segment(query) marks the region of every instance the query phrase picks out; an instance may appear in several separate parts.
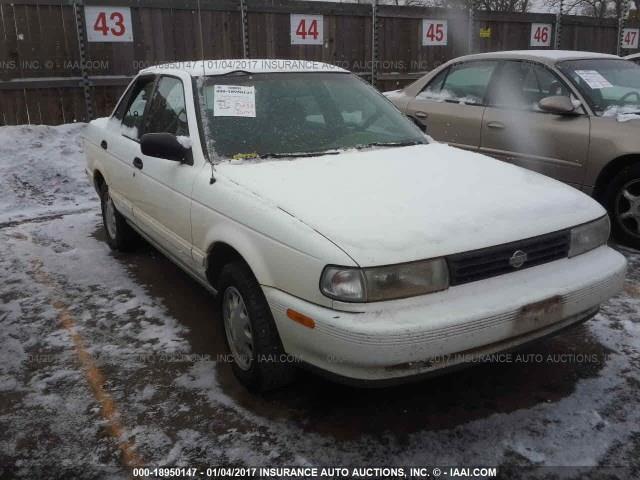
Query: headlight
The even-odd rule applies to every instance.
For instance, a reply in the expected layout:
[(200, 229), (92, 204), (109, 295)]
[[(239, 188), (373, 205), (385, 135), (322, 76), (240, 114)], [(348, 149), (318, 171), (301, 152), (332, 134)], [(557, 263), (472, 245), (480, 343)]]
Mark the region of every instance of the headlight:
[(610, 221), (607, 215), (595, 221), (576, 227), (571, 230), (571, 241), (569, 253), (570, 258), (594, 249), (606, 243), (609, 237), (610, 231)]
[(321, 292), (332, 299), (350, 302), (367, 302), (388, 300), (416, 296), (446, 289), (449, 285), (448, 270), (445, 259), (435, 259), (381, 267), (375, 267), (362, 269), (356, 268), (328, 266), (323, 272), (320, 283)]

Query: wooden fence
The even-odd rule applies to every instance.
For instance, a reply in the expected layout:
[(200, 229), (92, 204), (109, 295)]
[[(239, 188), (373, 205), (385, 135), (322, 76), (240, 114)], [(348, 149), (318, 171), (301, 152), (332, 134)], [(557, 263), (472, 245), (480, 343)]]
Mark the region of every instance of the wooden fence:
[[(56, 124), (81, 121), (108, 114), (131, 77), (141, 68), (160, 63), (186, 60), (236, 58), (277, 58), (316, 60), (336, 64), (358, 73), (382, 90), (398, 88), (451, 58), (474, 52), (530, 48), (530, 23), (551, 24), (552, 44), (564, 49), (617, 53), (620, 33), (617, 19), (598, 21), (590, 18), (547, 14), (492, 14), (485, 12), (428, 8), (270, 0), (0, 0), (0, 124)], [(84, 10), (86, 6), (130, 8), (133, 42), (88, 42)], [(323, 15), (323, 45), (291, 45), (290, 18), (291, 13)], [(447, 19), (448, 41), (445, 46), (422, 46), (422, 20), (426, 19)]]

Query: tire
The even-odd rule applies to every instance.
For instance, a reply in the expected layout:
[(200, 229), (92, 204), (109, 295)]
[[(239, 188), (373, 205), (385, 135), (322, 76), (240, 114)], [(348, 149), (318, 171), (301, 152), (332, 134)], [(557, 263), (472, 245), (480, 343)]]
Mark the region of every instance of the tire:
[(112, 250), (121, 251), (128, 251), (134, 248), (137, 243), (137, 235), (124, 218), (117, 210), (109, 194), (108, 186), (104, 183), (101, 188), (101, 205), (103, 224), (106, 238), (109, 246)]
[(636, 163), (618, 172), (611, 180), (605, 190), (603, 200), (611, 220), (613, 238), (619, 243), (640, 250), (640, 163)]
[[(233, 359), (232, 366), (235, 377), (249, 390), (255, 392), (263, 392), (282, 387), (294, 381), (296, 372), (295, 366), (287, 359), (270, 309), (260, 286), (248, 266), (242, 260), (227, 264), (222, 270), (218, 282), (218, 305), (225, 333), (226, 346)], [(242, 303), (236, 303), (237, 295)], [(234, 304), (238, 308), (231, 308)]]

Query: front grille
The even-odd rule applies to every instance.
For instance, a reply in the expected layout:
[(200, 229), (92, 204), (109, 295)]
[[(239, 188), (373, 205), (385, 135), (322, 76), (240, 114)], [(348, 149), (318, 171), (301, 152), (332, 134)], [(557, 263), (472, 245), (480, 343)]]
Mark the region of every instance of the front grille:
[[(550, 262), (559, 259), (568, 257), (570, 243), (570, 230), (557, 232), (510, 243), (452, 255), (447, 257), (451, 286), (459, 285), (492, 277)], [(519, 250), (526, 253), (527, 257), (526, 261), (518, 268), (511, 265), (510, 260), (514, 253)]]

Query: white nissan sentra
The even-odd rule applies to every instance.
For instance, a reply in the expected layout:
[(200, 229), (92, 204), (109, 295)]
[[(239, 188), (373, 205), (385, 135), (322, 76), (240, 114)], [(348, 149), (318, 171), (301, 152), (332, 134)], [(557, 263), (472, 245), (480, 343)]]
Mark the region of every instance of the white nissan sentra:
[(266, 390), (290, 381), (298, 366), (307, 366), (341, 380), (369, 384), (394, 382), (414, 378), (535, 340), (592, 317), (602, 303), (622, 289), (626, 266), (625, 258), (607, 246), (610, 224), (603, 207), (578, 190), (536, 173), (474, 153), (433, 142), (372, 87), (349, 72), (320, 63), (267, 60), (197, 62), (153, 67), (141, 71), (128, 87), (111, 116), (92, 121), (86, 131), (87, 172), (100, 195), (107, 241), (112, 248), (126, 251), (140, 234), (219, 297), (220, 315), (237, 378), (251, 390)]

